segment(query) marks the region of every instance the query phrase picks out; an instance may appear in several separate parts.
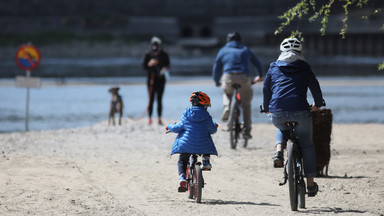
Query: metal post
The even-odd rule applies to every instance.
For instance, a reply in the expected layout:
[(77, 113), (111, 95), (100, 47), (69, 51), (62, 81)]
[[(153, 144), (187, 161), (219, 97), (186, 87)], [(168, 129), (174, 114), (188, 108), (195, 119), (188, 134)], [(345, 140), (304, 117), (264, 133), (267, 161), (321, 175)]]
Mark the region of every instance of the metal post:
[[(26, 112), (25, 127), (25, 131), (29, 131), (28, 125), (29, 117), (29, 93), (30, 89), (28, 85), (27, 87), (27, 91), (26, 102)], [(27, 75), (26, 73), (27, 83), (29, 80), (31, 72), (28, 70), (26, 71)]]

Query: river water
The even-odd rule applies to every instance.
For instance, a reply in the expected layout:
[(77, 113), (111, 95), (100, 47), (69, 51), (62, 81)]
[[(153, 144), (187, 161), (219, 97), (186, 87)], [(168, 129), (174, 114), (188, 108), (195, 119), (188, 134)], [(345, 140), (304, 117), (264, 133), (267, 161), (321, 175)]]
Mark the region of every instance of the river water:
[[(48, 130), (88, 126), (108, 119), (109, 103), (111, 99), (108, 89), (113, 86), (119, 85), (124, 104), (124, 117), (138, 118), (145, 110), (148, 100), (144, 77), (120, 78), (84, 78), (62, 79), (42, 79), (43, 86), (38, 89), (30, 88), (29, 121), (29, 130)], [(332, 108), (334, 123), (384, 123), (384, 77), (318, 77), (328, 108)], [(171, 77), (165, 89), (164, 98), (163, 119), (179, 120), (182, 112), (189, 104), (188, 99), (192, 91), (200, 90), (205, 92), (211, 97), (212, 105), (209, 110), (214, 120), (219, 122), (222, 106), (222, 94), (220, 88), (215, 87), (210, 77)], [(25, 130), (26, 104), (26, 88), (15, 87), (13, 79), (0, 79), (0, 132), (4, 133)], [(252, 113), (253, 123), (269, 123), (267, 116), (259, 113), (259, 106), (262, 102), (262, 84), (253, 85), (254, 97), (252, 103)], [(157, 114), (154, 108), (153, 118), (157, 119)], [(313, 101), (309, 93), (309, 102)]]

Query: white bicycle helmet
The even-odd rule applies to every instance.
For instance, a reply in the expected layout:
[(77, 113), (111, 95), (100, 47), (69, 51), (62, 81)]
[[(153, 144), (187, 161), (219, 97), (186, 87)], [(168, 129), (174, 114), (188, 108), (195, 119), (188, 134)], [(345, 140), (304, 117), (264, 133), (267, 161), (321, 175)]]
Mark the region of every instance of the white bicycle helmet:
[(301, 41), (296, 38), (288, 38), (284, 39), (280, 46), (280, 50), (283, 52), (289, 51), (292, 50), (300, 52), (302, 51), (302, 45)]

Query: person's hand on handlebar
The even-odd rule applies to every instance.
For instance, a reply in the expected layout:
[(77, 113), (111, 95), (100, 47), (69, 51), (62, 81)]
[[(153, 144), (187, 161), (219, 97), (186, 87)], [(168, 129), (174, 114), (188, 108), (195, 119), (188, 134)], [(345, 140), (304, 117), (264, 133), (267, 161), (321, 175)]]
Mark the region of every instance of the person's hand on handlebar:
[(312, 104), (311, 109), (311, 111), (318, 111), (321, 109), (317, 107), (316, 108), (315, 104)]

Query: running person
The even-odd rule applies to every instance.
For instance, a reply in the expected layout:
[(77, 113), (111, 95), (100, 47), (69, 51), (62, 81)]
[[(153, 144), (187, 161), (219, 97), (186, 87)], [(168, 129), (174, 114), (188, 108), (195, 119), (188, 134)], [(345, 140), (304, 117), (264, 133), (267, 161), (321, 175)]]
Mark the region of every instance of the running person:
[(142, 64), (143, 68), (147, 71), (147, 84), (149, 96), (148, 113), (148, 123), (152, 125), (152, 119), (153, 105), (156, 96), (157, 104), (158, 124), (162, 125), (162, 108), (163, 110), (162, 103), (162, 99), (166, 82), (166, 78), (163, 72), (168, 70), (170, 66), (170, 62), (168, 54), (163, 50), (162, 43), (161, 39), (157, 37), (153, 37), (150, 44), (149, 51), (145, 55)]

